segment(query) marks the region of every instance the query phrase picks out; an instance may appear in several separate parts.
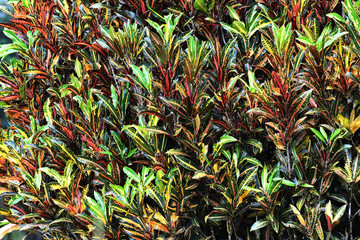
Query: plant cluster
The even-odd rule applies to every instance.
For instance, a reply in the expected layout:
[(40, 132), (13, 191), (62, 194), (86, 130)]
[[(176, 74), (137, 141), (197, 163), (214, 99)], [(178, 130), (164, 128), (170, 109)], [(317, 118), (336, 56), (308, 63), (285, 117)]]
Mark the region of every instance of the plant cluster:
[(0, 46), (0, 56), (3, 61), (10, 54), (18, 54), (10, 62), (0, 61), (1, 105), (5, 109), (12, 126), (0, 132), (0, 192), (6, 206), (0, 212), (5, 218), (0, 229), (0, 238), (14, 230), (37, 232), (45, 239), (326, 239), (356, 239), (360, 237), (360, 205), (359, 201), (360, 161), (360, 94), (360, 1), (286, 0), (65, 0), (9, 0), (15, 9), (10, 23), (0, 24), (13, 42)]

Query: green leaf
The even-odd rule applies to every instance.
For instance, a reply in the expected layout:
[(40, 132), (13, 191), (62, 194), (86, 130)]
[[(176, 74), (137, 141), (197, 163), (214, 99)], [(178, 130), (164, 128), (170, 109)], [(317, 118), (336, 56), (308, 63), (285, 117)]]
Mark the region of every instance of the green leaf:
[(336, 129), (331, 135), (329, 141), (330, 143), (333, 139), (337, 138), (337, 137), (340, 133), (342, 129), (340, 128), (338, 129)]
[(31, 2), (30, 0), (22, 0), (23, 6), (28, 9), (30, 8)]
[(154, 173), (152, 172), (148, 175), (147, 176), (143, 182), (143, 186), (145, 187), (149, 185), (155, 178)]
[(152, 85), (151, 76), (150, 72), (148, 68), (144, 66), (142, 66), (142, 72), (139, 67), (135, 65), (131, 65), (132, 70), (136, 76), (132, 78), (133, 80), (145, 89), (150, 93), (151, 93)]
[(255, 147), (261, 152), (262, 152), (263, 148), (262, 143), (259, 141), (255, 139), (250, 139), (246, 141), (246, 145), (247, 144), (251, 145)]
[(326, 140), (320, 132), (313, 128), (311, 128), (311, 129), (318, 139), (322, 141), (326, 144), (328, 142)]
[[(79, 78), (75, 77), (74, 73), (73, 75), (72, 73), (71, 76), (70, 75), (72, 85), (74, 86), (77, 91), (80, 91), (81, 89), (81, 80), (80, 82)], [(75, 97), (74, 98), (75, 100)]]
[(166, 40), (165, 37), (165, 36), (160, 25), (159, 24), (155, 22), (150, 20), (150, 19), (145, 20), (154, 28), (155, 28), (155, 29), (164, 41)]
[(261, 181), (262, 187), (263, 189), (267, 189), (268, 173), (267, 167), (268, 166), (264, 165), (263, 170), (261, 176)]
[(247, 156), (243, 159), (246, 160), (250, 163), (256, 166), (258, 166), (263, 167), (263, 166), (260, 161), (252, 157), (248, 156)]
[(55, 169), (51, 169), (47, 167), (42, 167), (44, 168), (40, 168), (39, 171), (41, 171), (45, 173), (49, 176), (56, 180), (60, 185), (64, 187), (64, 181), (63, 176), (60, 175)]
[(36, 171), (35, 174), (34, 178), (36, 187), (38, 191), (40, 191), (42, 180), (42, 176), (40, 172)]
[(359, 31), (360, 21), (360, 17), (358, 16), (356, 11), (351, 0), (345, 0), (344, 4), (345, 10), (346, 8), (347, 15), (350, 20), (355, 27), (357, 31)]
[(327, 140), (328, 138), (327, 134), (323, 128), (324, 127), (320, 127), (320, 131), (322, 135), (324, 138), (325, 139)]
[(105, 106), (111, 113), (114, 117), (119, 115), (117, 113), (117, 112), (115, 108), (116, 106), (114, 107), (112, 103), (111, 103), (109, 99), (102, 95), (98, 94), (96, 94), (102, 102), (101, 103), (105, 104)]
[(82, 77), (82, 66), (79, 60), (77, 59), (79, 58), (76, 58), (75, 65), (75, 71), (79, 79), (80, 78)]
[[(228, 88), (224, 90), (226, 91), (227, 90), (233, 89), (234, 85), (236, 84), (237, 80), (241, 78), (241, 75), (236, 75), (238, 76), (234, 77), (231, 78), (227, 87)], [(227, 53), (226, 55), (228, 55)]]
[(254, 223), (251, 227), (250, 231), (254, 231), (262, 228), (270, 224), (270, 221), (266, 219), (262, 219)]
[(50, 105), (50, 100), (49, 98), (45, 101), (44, 106), (44, 115), (48, 125), (53, 125), (52, 110), (51, 112)]
[(21, 98), (26, 99), (27, 99), (27, 93), (26, 95), (27, 86), (26, 82), (28, 81), (24, 81), (24, 83), (20, 86), (19, 91)]
[(99, 219), (104, 223), (102, 224), (106, 224), (106, 218), (105, 214), (102, 210), (100, 205), (94, 200), (91, 198), (87, 196), (86, 197), (86, 202), (88, 205), (90, 211)]
[[(214, 6), (215, 0), (195, 0), (194, 5), (193, 5), (196, 10), (198, 10), (207, 15), (209, 15), (211, 10), (212, 10)], [(208, 3), (209, 2), (211, 3)]]
[(160, 193), (155, 189), (157, 188), (150, 188), (149, 187), (148, 192), (150, 196), (157, 204), (163, 208), (165, 208), (165, 204), (163, 203), (165, 203), (164, 199)]
[(236, 32), (240, 32), (245, 35), (249, 34), (248, 33), (248, 29), (247, 31), (245, 24), (241, 21), (235, 21), (232, 23), (232, 27), (238, 31)]
[(61, 218), (57, 219), (53, 221), (48, 225), (51, 227), (52, 227), (58, 224), (61, 225), (62, 225), (62, 224), (67, 222), (68, 223), (72, 223), (73, 221), (71, 219), (67, 218)]
[(248, 169), (248, 173), (247, 173), (245, 178), (242, 180), (239, 188), (240, 188), (241, 191), (242, 189), (243, 191), (244, 187), (248, 186), (248, 185), (253, 179), (255, 175), (256, 175), (258, 171), (257, 167), (252, 167)]
[(247, 34), (247, 29), (245, 27), (244, 23), (240, 21), (234, 21), (232, 25), (230, 25), (226, 23), (222, 22), (220, 23), (223, 28), (228, 31), (233, 33), (238, 34), (241, 36), (243, 36)]
[(254, 72), (249, 70), (248, 73), (248, 77), (249, 83), (248, 87), (250, 92), (253, 93), (258, 92), (259, 90), (256, 80), (255, 74)]
[(282, 184), (293, 187), (297, 185), (296, 184), (288, 180), (284, 179), (282, 179)]
[(205, 217), (205, 222), (209, 222), (208, 221), (213, 223), (214, 224), (218, 226), (220, 226), (220, 224), (222, 221), (226, 221), (228, 218), (229, 217), (224, 214), (215, 214), (211, 213)]
[(67, 187), (69, 187), (72, 179), (71, 178), (72, 171), (73, 169), (74, 161), (70, 160), (66, 163), (66, 166), (64, 170), (64, 185)]
[(124, 173), (131, 179), (139, 183), (141, 182), (140, 176), (137, 174), (136, 173), (133, 169), (130, 168), (125, 166), (123, 169)]
[(94, 196), (97, 202), (101, 208), (103, 212), (106, 212), (106, 207), (105, 202), (103, 198), (99, 193), (95, 191), (94, 194)]
[(263, 35), (261, 37), (261, 42), (262, 44), (269, 53), (273, 55), (276, 53), (276, 50), (273, 44)]
[(112, 103), (115, 108), (118, 104), (118, 94), (114, 86), (115, 85), (111, 85), (111, 93)]
[(330, 39), (325, 42), (324, 47), (325, 48), (326, 48), (331, 45), (334, 41), (343, 36), (349, 33), (347, 32), (340, 32), (342, 33), (338, 33), (331, 37), (330, 38)]
[(306, 183), (298, 185), (305, 188), (312, 188), (315, 186), (311, 185), (310, 185)]
[(19, 194), (16, 194), (16, 195), (12, 197), (8, 203), (9, 207), (10, 207), (15, 204), (23, 200), (25, 198)]
[(207, 176), (207, 173), (203, 172), (205, 171), (200, 171), (200, 169), (198, 172), (197, 170), (192, 178), (193, 179), (200, 179)]
[(31, 123), (30, 124), (30, 128), (33, 133), (36, 132), (36, 125), (37, 127), (36, 121), (32, 115), (30, 115), (30, 119)]
[(240, 21), (240, 19), (239, 15), (235, 9), (229, 6), (225, 6), (228, 8), (230, 17), (238, 21)]
[(337, 13), (328, 13), (326, 16), (342, 23), (346, 23), (346, 22), (343, 17), (342, 17)]
[(300, 50), (298, 54), (295, 56), (293, 64), (293, 67), (295, 71), (299, 71), (297, 70), (299, 69), (302, 62), (303, 58), (305, 54), (305, 51), (304, 50)]
[(125, 205), (127, 206), (130, 205), (130, 204), (127, 198), (126, 193), (123, 187), (116, 185), (110, 184), (111, 189), (112, 189), (115, 194), (115, 195), (118, 199), (120, 201)]
[(247, 186), (243, 186), (242, 189), (248, 191), (252, 191), (261, 193), (262, 191), (259, 189), (253, 187)]
[(324, 240), (324, 235), (320, 220), (320, 218), (316, 223), (315, 229), (318, 235), (320, 240)]
[(90, 8), (95, 9), (101, 9), (106, 8), (108, 7), (104, 4), (100, 3), (94, 3), (96, 4), (92, 4), (90, 7)]
[(344, 205), (338, 209), (334, 217), (334, 222), (338, 222), (343, 215), (347, 207), (347, 205)]
[(341, 195), (333, 193), (334, 194), (330, 194), (328, 197), (338, 202), (342, 203), (347, 204), (347, 201), (345, 197)]
[(162, 13), (160, 13), (153, 8), (148, 5), (147, 6), (148, 8), (153, 15), (158, 19), (164, 22), (165, 22), (165, 18), (160, 14)]
[(22, 48), (27, 48), (27, 46), (24, 42), (20, 40), (16, 34), (17, 33), (15, 33), (11, 30), (6, 29), (4, 30), (3, 31), (4, 35), (9, 38), (17, 45)]
[(220, 139), (220, 142), (219, 140), (218, 145), (224, 145), (228, 143), (236, 142), (239, 141), (235, 138), (231, 136), (227, 135), (223, 135)]
[(180, 165), (185, 168), (192, 171), (196, 171), (198, 170), (196, 166), (192, 163), (192, 161), (182, 156), (179, 156), (175, 155), (175, 158)]
[(20, 171), (22, 175), (23, 178), (30, 187), (35, 191), (37, 191), (37, 187), (36, 187), (37, 185), (34, 178), (27, 172), (22, 169), (20, 169)]
[(304, 36), (302, 37), (297, 38), (298, 41), (303, 43), (307, 45), (307, 46), (311, 46), (315, 45), (315, 43), (311, 41), (311, 40)]

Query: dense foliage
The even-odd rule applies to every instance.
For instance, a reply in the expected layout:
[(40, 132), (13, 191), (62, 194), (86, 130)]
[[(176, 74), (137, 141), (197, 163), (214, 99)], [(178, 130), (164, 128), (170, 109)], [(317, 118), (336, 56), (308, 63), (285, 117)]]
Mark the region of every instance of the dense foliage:
[(360, 1), (318, 0), (95, 0), (11, 0), (14, 10), (11, 23), (1, 23), (12, 43), (0, 46), (0, 56), (3, 60), (10, 54), (18, 54), (11, 62), (1, 61), (1, 105), (6, 111), (11, 127), (0, 132), (0, 190), (5, 206), (0, 212), (5, 218), (0, 229), (0, 238), (14, 230), (37, 232), (47, 239), (315, 239), (356, 239), (360, 237), (359, 179), (360, 121)]
[[(7, 127), (7, 123), (6, 118), (4, 113), (4, 109), (0, 108), (0, 124), (2, 128), (6, 128)], [(3, 27), (0, 27), (0, 44), (9, 43), (10, 41), (3, 33)], [(10, 16), (0, 11), (0, 23), (7, 22), (10, 20)], [(0, 7), (6, 6), (9, 7), (10, 5), (5, 4), (8, 2), (5, 0), (0, 0)], [(7, 57), (9, 58), (13, 57), (11, 55)]]

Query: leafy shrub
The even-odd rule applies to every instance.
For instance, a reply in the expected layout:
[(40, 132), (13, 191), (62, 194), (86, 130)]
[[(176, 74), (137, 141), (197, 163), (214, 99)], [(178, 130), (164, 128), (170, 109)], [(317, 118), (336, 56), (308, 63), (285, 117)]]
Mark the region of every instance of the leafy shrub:
[(1, 237), (14, 230), (37, 232), (47, 239), (225, 239), (354, 239), (360, 236), (359, 227), (359, 146), (360, 110), (359, 106), (360, 2), (302, 0), (280, 1), (163, 0), (81, 1), (13, 0), (14, 13), (10, 24), (1, 23), (12, 43), (0, 46), (1, 59), (14, 52), (19, 55), (9, 63), (1, 62), (1, 101), (11, 123), (10, 129), (1, 131), (0, 158), (0, 189), (6, 206), (0, 213), (6, 217), (0, 232)]

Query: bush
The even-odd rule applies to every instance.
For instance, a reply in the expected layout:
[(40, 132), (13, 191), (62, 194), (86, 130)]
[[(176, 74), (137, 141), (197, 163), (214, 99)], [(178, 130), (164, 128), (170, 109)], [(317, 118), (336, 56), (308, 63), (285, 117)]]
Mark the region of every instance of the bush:
[(179, 1), (125, 0), (100, 1), (62, 0), (12, 0), (14, 11), (12, 22), (1, 24), (12, 43), (0, 46), (1, 59), (14, 52), (19, 56), (8, 63), (1, 61), (1, 103), (5, 110), (12, 127), (1, 131), (0, 156), (0, 189), (6, 206), (0, 213), (6, 217), (0, 230), (0, 237), (16, 229), (40, 233), (46, 239), (338, 239), (360, 237), (360, 225), (358, 196), (360, 175), (359, 156), (360, 109), (359, 105), (360, 5), (349, 0), (316, 1), (183, 0)]

